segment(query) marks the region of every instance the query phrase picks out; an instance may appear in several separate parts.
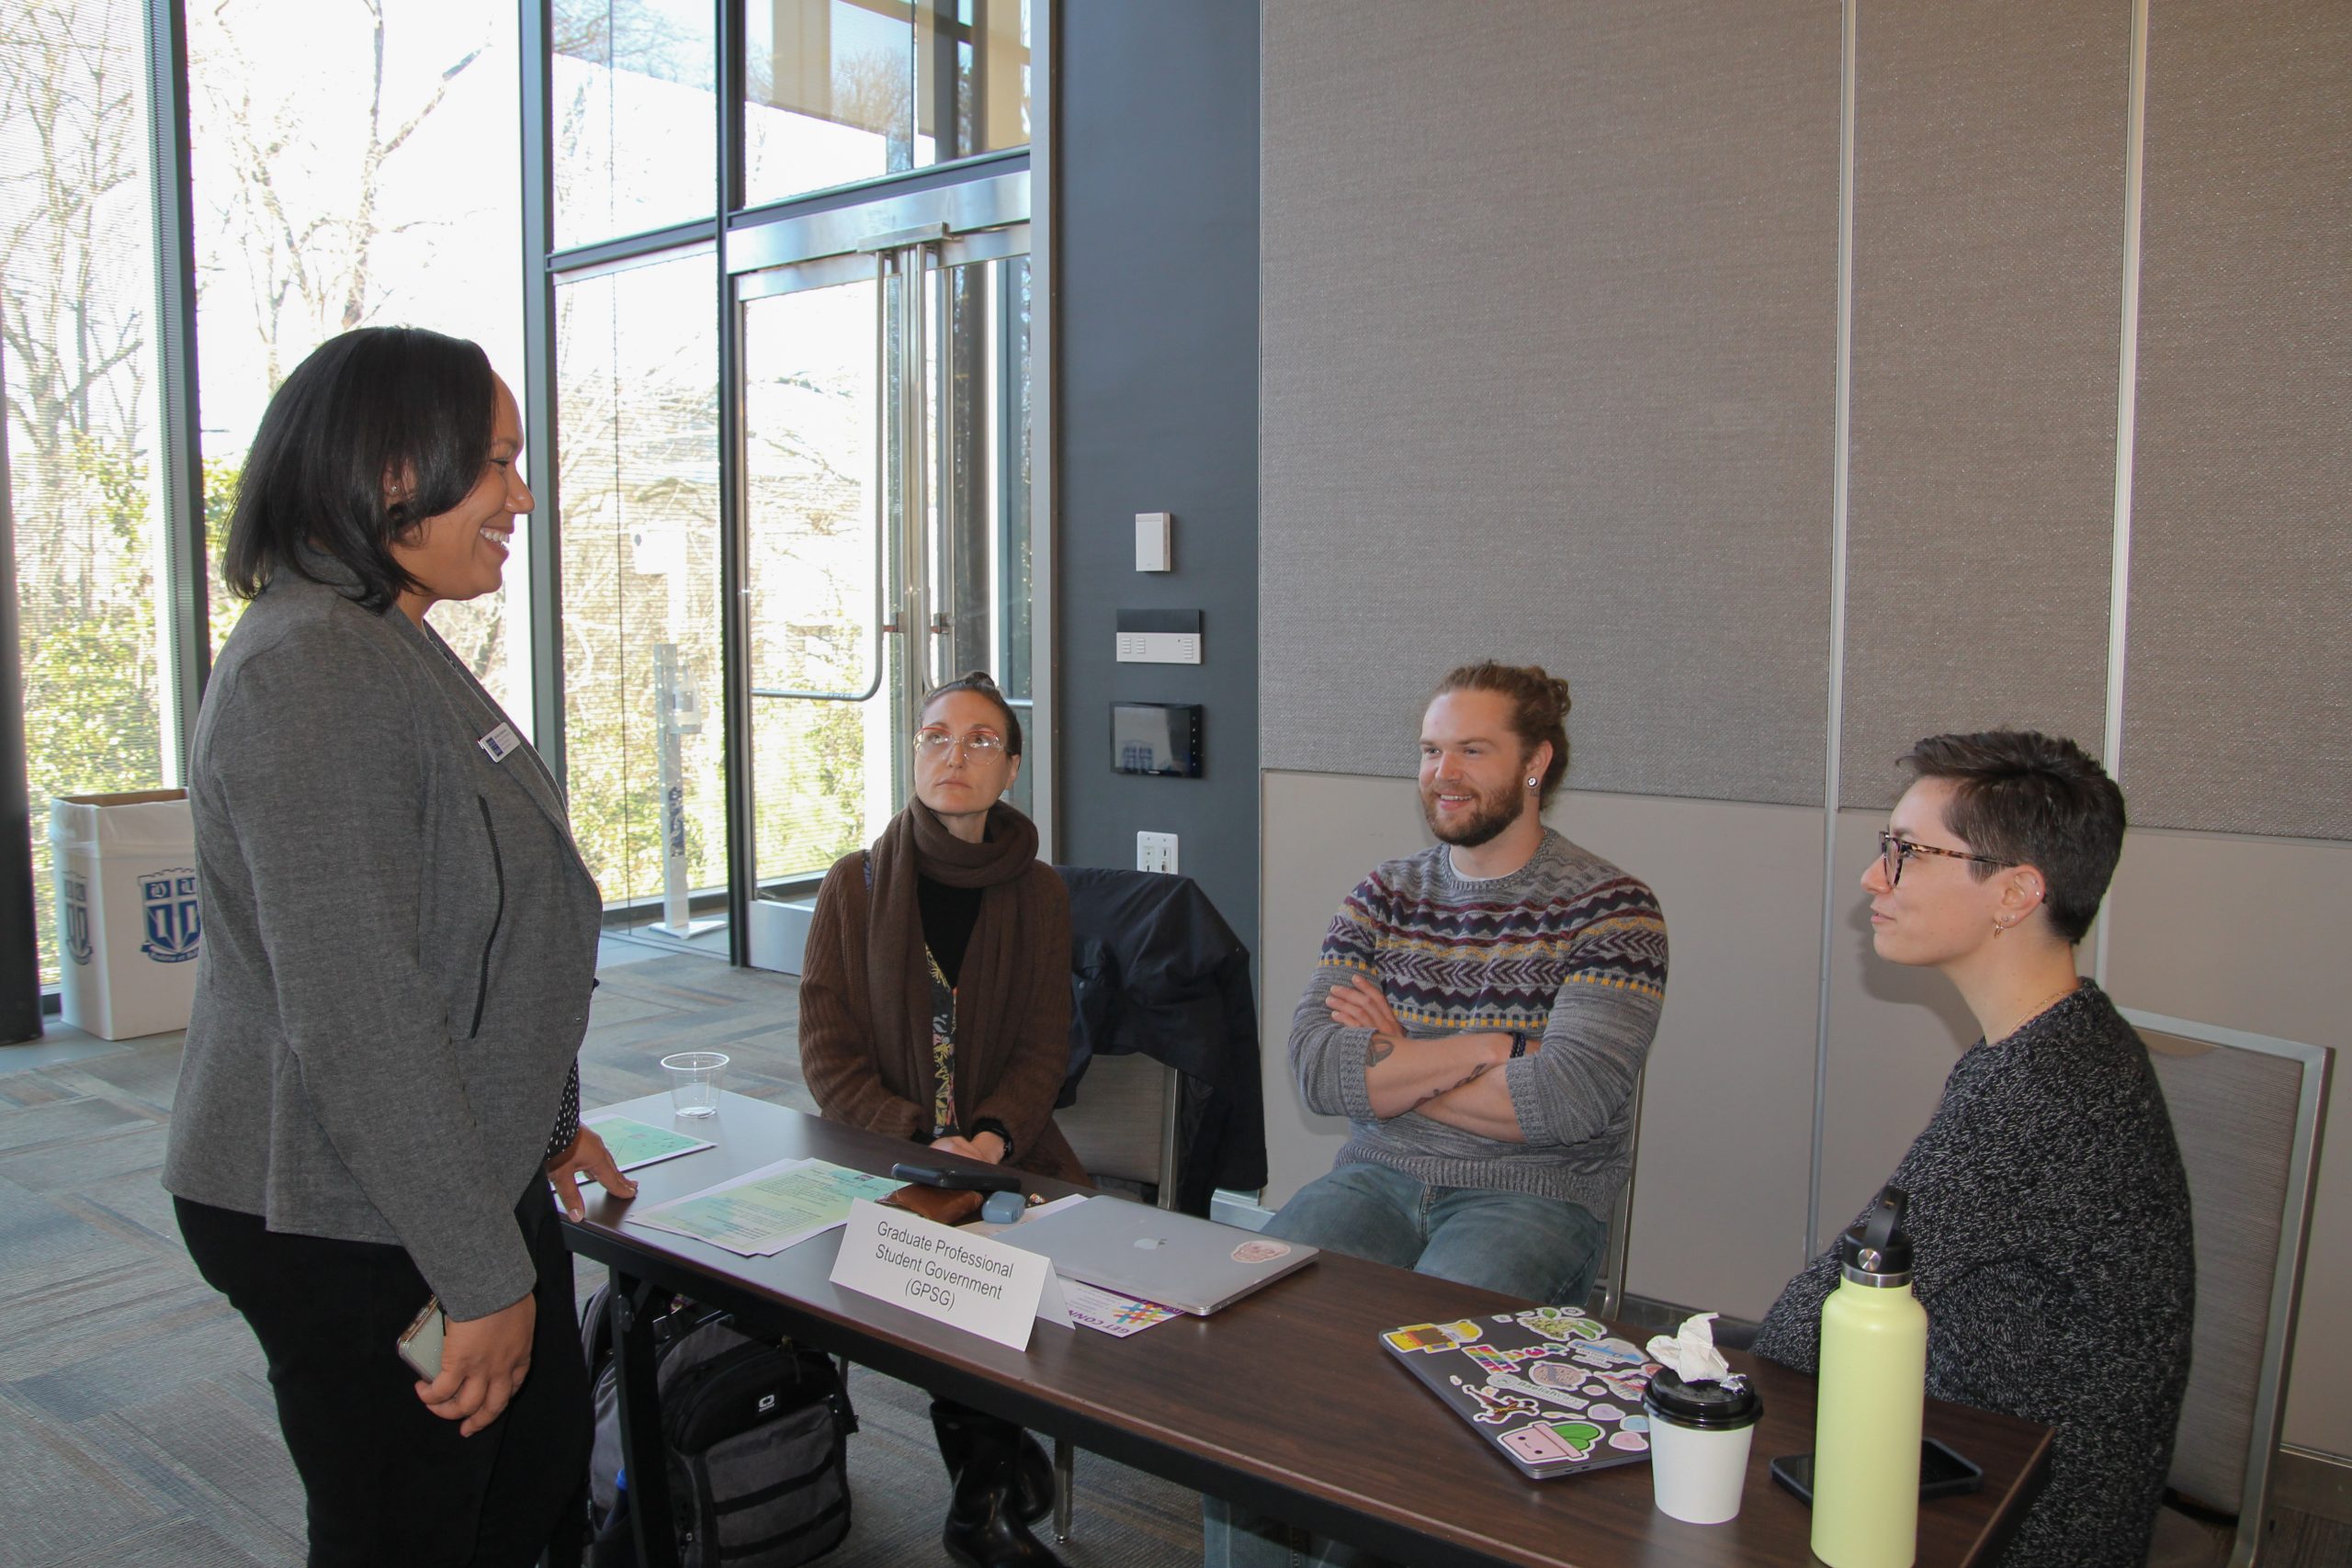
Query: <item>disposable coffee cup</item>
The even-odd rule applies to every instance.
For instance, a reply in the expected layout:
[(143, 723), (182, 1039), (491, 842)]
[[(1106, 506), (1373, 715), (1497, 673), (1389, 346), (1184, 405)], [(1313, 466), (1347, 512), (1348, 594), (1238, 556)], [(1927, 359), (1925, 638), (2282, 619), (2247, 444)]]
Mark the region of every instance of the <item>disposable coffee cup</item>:
[(1711, 1382), (1686, 1382), (1670, 1369), (1662, 1369), (1651, 1377), (1643, 1405), (1649, 1418), (1654, 1497), (1657, 1508), (1670, 1517), (1694, 1524), (1718, 1524), (1736, 1518), (1739, 1511), (1754, 1427), (1761, 1414), (1761, 1402), (1752, 1388)]
[(674, 1115), (686, 1118), (706, 1118), (716, 1114), (724, 1072), (730, 1059), (725, 1054), (697, 1051), (675, 1054), (662, 1058), (661, 1065), (668, 1071)]

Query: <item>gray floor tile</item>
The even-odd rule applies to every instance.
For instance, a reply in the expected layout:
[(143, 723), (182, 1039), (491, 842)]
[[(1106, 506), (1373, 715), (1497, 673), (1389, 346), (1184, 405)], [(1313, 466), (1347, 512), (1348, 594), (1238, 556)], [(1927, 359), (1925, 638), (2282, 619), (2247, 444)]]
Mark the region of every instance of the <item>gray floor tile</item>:
[(51, 1142), (0, 1155), (0, 1177), (33, 1192), (48, 1194), (78, 1189), (128, 1173), (143, 1172), (159, 1179), (165, 1150), (164, 1122), (140, 1117), (107, 1130), (61, 1143)]
[(76, 1434), (36, 1409), (16, 1402), (0, 1388), (0, 1476), (6, 1477), (8, 1528), (0, 1530), (0, 1568), (29, 1568), (56, 1562), (102, 1543), (119, 1543), (163, 1521), (164, 1515), (154, 1500), (86, 1446)]
[(131, 1126), (152, 1123), (152, 1118), (101, 1100), (85, 1098), (30, 1104), (0, 1111), (0, 1152), (62, 1145)]
[(300, 1568), (305, 1554), (298, 1543), (263, 1556), (222, 1538), (209, 1523), (188, 1516), (165, 1520), (128, 1539), (54, 1561), (54, 1568)]
[(236, 1540), (276, 1543), (276, 1550), (299, 1555), (304, 1537), (304, 1500), (300, 1482), (279, 1439), (274, 1408), (251, 1401), (263, 1362), (257, 1345), (252, 1348), (250, 1377), (235, 1371), (193, 1382), (100, 1418), (113, 1428), (118, 1445), (141, 1447), (201, 1490), (201, 1512), (209, 1517), (235, 1523)]
[(60, 1421), (74, 1423), (137, 1404), (239, 1364), (254, 1353), (254, 1342), (243, 1319), (193, 1273), (166, 1284), (151, 1296), (121, 1299), (139, 1281), (136, 1270), (118, 1270), (88, 1282), (85, 1302), (62, 1302), (50, 1322), (0, 1344), (0, 1358), (10, 1371), (3, 1388), (11, 1398)]

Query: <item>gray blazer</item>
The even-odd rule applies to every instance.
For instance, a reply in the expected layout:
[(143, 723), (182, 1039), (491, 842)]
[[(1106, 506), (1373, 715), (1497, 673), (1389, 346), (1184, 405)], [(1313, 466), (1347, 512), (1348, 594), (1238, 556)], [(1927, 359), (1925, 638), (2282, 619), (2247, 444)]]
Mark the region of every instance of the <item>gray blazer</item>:
[(246, 610), (220, 653), (198, 722), (189, 784), (205, 934), (163, 1181), (175, 1195), (265, 1217), (271, 1230), (402, 1246), (454, 1317), (477, 1317), (521, 1299), (536, 1278), (513, 1213), (539, 1170), (588, 1017), (601, 902), (571, 838), (563, 796), (528, 745), (495, 761), (476, 743), (506, 719), (441, 641), (395, 608), (370, 615), (331, 587), (283, 571)]

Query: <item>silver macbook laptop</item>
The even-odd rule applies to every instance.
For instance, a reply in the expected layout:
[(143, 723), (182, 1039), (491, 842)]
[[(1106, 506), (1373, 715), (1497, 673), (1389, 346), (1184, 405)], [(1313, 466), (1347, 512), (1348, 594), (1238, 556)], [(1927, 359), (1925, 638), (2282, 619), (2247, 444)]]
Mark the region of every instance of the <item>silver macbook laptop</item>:
[(998, 1235), (999, 1241), (1047, 1257), (1062, 1276), (1198, 1315), (1205, 1315), (1310, 1262), (1318, 1248), (1261, 1236), (1250, 1231), (1112, 1197), (1097, 1196), (1067, 1209), (1012, 1226)]

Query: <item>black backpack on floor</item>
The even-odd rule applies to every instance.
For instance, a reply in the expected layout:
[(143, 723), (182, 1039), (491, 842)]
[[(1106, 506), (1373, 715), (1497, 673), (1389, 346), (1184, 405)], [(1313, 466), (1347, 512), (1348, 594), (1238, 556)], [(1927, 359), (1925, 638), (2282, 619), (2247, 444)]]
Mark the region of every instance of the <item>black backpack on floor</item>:
[[(731, 1326), (731, 1317), (678, 1298), (654, 1323), (656, 1374), (679, 1560), (684, 1568), (788, 1568), (818, 1558), (844, 1540), (852, 1524), (845, 1442), (857, 1422), (832, 1359), (820, 1353), (748, 1337)], [(616, 1365), (612, 1355), (610, 1286), (592, 1296), (582, 1321), (582, 1346), (591, 1372), (595, 1427), (591, 1469), (594, 1568), (634, 1568), (636, 1558), (621, 1462)]]

